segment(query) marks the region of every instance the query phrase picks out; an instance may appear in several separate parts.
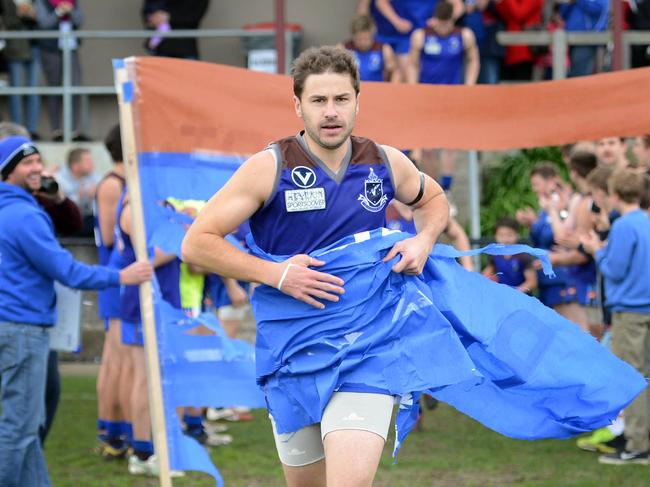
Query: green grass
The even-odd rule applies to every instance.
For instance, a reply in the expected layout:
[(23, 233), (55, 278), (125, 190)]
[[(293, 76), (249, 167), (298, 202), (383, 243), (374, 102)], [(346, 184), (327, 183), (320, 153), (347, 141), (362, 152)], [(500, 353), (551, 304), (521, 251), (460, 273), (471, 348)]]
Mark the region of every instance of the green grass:
[[(397, 464), (393, 466), (390, 454), (392, 438), (385, 450), (374, 486), (406, 487), (535, 486), (556, 487), (560, 486), (639, 487), (650, 485), (650, 466), (605, 466), (597, 463), (597, 455), (579, 451), (572, 440), (551, 440), (527, 442), (505, 438), (485, 428), (444, 404), (436, 410), (425, 414), (423, 431), (412, 433), (403, 446)], [(95, 377), (68, 376), (63, 378), (63, 394), (53, 429), (46, 445), (46, 456), (53, 486), (66, 487), (156, 486), (157, 480), (127, 475), (125, 461), (107, 462), (92, 454), (96, 424)], [(228, 424), (235, 439), (232, 445), (212, 449), (212, 456), (228, 487), (272, 487), (284, 485), (274, 446), (269, 423), (265, 411), (255, 411), (255, 421)], [(173, 481), (175, 486), (214, 486), (210, 478), (202, 474), (190, 473), (186, 478)]]

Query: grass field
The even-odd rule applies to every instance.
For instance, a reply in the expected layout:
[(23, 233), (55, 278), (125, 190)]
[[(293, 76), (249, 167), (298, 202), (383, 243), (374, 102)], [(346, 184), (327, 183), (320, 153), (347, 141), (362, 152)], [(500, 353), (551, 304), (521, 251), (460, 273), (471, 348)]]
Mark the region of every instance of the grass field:
[[(423, 431), (411, 434), (402, 448), (397, 464), (393, 466), (390, 454), (392, 442), (386, 447), (374, 486), (389, 487), (551, 486), (646, 487), (650, 485), (650, 466), (605, 466), (597, 464), (597, 455), (579, 451), (572, 440), (563, 441), (553, 440), (526, 442), (505, 438), (485, 428), (444, 404), (436, 410), (425, 415)], [(156, 479), (128, 476), (125, 461), (107, 462), (91, 453), (94, 443), (96, 417), (95, 380), (94, 376), (63, 376), (62, 397), (53, 430), (46, 444), (46, 456), (53, 487), (68, 487), (156, 486)], [(212, 449), (212, 456), (228, 487), (272, 487), (284, 485), (265, 411), (255, 411), (255, 421), (228, 424), (235, 439), (231, 445)], [(202, 474), (190, 473), (186, 478), (173, 481), (175, 486), (214, 486), (210, 478)]]

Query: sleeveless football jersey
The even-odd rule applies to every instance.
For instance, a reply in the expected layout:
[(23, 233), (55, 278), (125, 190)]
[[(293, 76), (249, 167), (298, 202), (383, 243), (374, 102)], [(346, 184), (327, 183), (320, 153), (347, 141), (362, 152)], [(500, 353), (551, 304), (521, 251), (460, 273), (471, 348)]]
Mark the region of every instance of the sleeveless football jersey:
[(373, 46), (369, 50), (363, 51), (356, 49), (352, 41), (350, 40), (345, 43), (344, 47), (353, 53), (358, 62), (360, 78), (363, 81), (384, 81), (384, 71), (385, 65), (383, 51), (383, 44), (379, 42), (375, 42)]
[[(174, 259), (174, 260), (155, 269), (155, 274), (159, 284), (162, 296), (166, 301), (176, 308), (181, 309), (180, 287), (179, 283), (180, 279), (180, 259)], [(120, 303), (120, 319), (130, 323), (141, 323), (140, 309), (139, 286), (135, 285), (128, 285), (121, 288)], [(118, 211), (116, 229), (116, 246), (122, 258), (123, 265), (127, 266), (136, 261), (135, 251), (130, 238), (121, 228), (119, 224), (121, 214), (124, 208), (123, 202), (124, 192), (118, 206)]]
[(368, 139), (352, 136), (350, 145), (337, 173), (333, 172), (327, 165), (309, 150), (301, 133), (281, 140), (268, 146), (276, 158), (277, 172), (275, 188), (265, 204), (250, 219), (251, 233), (258, 246), (265, 251), (277, 255), (291, 255), (307, 253), (330, 244), (346, 236), (376, 228), (385, 226), (385, 209), (394, 196), (394, 186), (387, 158), (382, 148)]
[(424, 43), (421, 53), (420, 64), (420, 83), (435, 84), (444, 84), (451, 85), (464, 83), (464, 51), (462, 35), (460, 29), (454, 29), (451, 34), (445, 37), (439, 37), (432, 28), (426, 28)]
[[(98, 291), (97, 296), (99, 309), (98, 314), (100, 318), (105, 319), (115, 318), (119, 316), (119, 310), (120, 296), (119, 287), (114, 287)], [(113, 250), (113, 246), (107, 246), (103, 241), (100, 230), (99, 214), (97, 210), (97, 202), (95, 198), (95, 204), (93, 205), (94, 215), (94, 233), (98, 254), (99, 265), (106, 266), (106, 265), (117, 268), (122, 268), (118, 265), (119, 259), (111, 258)], [(103, 182), (109, 178), (116, 178), (124, 189), (126, 183), (125, 178), (113, 172), (111, 172), (104, 177), (98, 185), (98, 189)]]

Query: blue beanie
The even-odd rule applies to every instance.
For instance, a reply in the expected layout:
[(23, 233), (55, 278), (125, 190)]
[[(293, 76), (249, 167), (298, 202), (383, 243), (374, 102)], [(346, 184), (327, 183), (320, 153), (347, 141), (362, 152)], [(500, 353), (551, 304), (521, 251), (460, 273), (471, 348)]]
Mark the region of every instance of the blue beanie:
[(21, 136), (10, 136), (0, 141), (0, 170), (1, 180), (5, 180), (21, 160), (31, 155), (39, 152), (38, 150), (28, 138)]

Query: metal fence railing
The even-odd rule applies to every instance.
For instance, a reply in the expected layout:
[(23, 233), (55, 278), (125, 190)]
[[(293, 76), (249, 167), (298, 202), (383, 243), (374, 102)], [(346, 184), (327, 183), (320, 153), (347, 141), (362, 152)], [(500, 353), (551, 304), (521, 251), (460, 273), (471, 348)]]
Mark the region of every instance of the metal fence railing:
[[(0, 96), (21, 95), (57, 95), (63, 98), (63, 142), (70, 142), (72, 135), (73, 116), (72, 97), (76, 95), (115, 95), (115, 89), (113, 85), (99, 86), (72, 86), (72, 43), (67, 41), (72, 38), (83, 39), (104, 39), (108, 40), (123, 39), (144, 39), (152, 37), (179, 38), (228, 38), (261, 37), (275, 38), (275, 30), (269, 29), (250, 30), (238, 29), (199, 29), (197, 30), (174, 30), (167, 32), (155, 32), (151, 30), (102, 30), (86, 31), (82, 30), (69, 32), (56, 30), (42, 31), (0, 31), (0, 40), (17, 39), (61, 39), (62, 55), (62, 83), (60, 87), (49, 86), (27, 87), (8, 87), (0, 89)], [(285, 31), (285, 72), (289, 71), (292, 58), (294, 40), (291, 31)]]
[[(550, 47), (552, 52), (552, 71), (554, 80), (563, 79), (567, 77), (566, 60), (570, 46), (604, 46), (613, 42), (613, 35), (611, 31), (599, 32), (569, 32), (559, 29), (551, 33), (543, 31), (515, 32), (499, 32), (496, 37), (499, 43), (506, 46), (513, 45), (546, 46)], [(622, 34), (623, 67), (627, 69), (631, 67), (630, 56), (630, 45), (650, 45), (650, 31), (627, 31)]]

